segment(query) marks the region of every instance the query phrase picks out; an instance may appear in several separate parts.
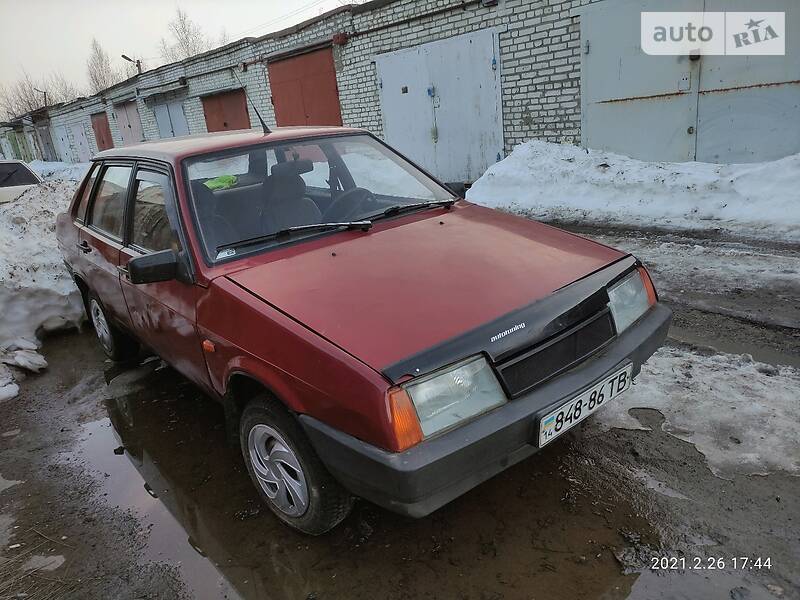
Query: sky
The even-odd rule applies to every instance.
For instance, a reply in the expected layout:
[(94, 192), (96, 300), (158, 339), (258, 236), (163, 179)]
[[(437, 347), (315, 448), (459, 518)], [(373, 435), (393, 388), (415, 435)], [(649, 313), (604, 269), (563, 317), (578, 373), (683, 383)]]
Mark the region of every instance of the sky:
[(178, 2), (167, 0), (0, 0), (0, 83), (9, 84), (19, 79), (24, 68), (35, 80), (45, 78), (52, 72), (59, 72), (82, 88), (87, 87), (86, 63), (92, 38), (96, 38), (108, 53), (117, 68), (123, 68), (121, 54), (143, 59), (149, 69), (162, 63), (159, 54), (159, 39), (168, 36), (168, 24), (179, 6), (216, 41), (224, 27), (230, 42), (242, 37), (256, 36), (285, 28), (348, 2), (344, 0), (182, 0)]

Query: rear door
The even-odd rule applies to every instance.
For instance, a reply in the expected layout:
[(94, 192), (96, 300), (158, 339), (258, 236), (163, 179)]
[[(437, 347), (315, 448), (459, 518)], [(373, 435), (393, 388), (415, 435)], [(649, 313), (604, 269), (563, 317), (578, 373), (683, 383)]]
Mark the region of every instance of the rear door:
[(244, 90), (241, 89), (217, 94), (201, 98), (208, 132), (244, 129), (249, 129), (251, 125), (247, 108), (247, 102)]
[(120, 253), (122, 291), (129, 311), (132, 327), (136, 337), (184, 375), (201, 385), (208, 383), (208, 373), (195, 326), (196, 318), (195, 310), (199, 289), (196, 285), (175, 280), (145, 284), (133, 284), (127, 276), (127, 264), (131, 259), (150, 253), (171, 249), (180, 253), (185, 246), (181, 238), (174, 188), (168, 169), (153, 165), (139, 165), (133, 179), (129, 210), (129, 232)]
[(125, 209), (133, 167), (131, 163), (123, 162), (110, 162), (103, 165), (92, 196), (89, 200), (86, 223), (81, 229), (80, 240), (81, 251), (85, 256), (85, 276), (90, 290), (98, 296), (109, 317), (129, 328), (130, 322), (127, 308), (122, 294), (118, 268), (124, 233)]

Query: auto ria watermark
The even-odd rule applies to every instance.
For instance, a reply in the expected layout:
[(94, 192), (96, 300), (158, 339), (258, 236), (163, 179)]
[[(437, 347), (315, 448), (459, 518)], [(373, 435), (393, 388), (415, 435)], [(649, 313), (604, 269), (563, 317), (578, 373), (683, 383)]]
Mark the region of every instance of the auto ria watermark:
[(644, 52), (650, 55), (785, 55), (785, 12), (641, 12), (641, 46)]

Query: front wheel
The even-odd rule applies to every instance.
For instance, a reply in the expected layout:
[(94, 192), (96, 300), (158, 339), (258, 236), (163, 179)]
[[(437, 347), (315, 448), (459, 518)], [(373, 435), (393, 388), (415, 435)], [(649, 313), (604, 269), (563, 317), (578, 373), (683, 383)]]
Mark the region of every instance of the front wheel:
[(283, 406), (271, 398), (265, 396), (252, 401), (243, 412), (240, 423), (240, 442), (245, 462), (251, 478), (261, 498), (276, 516), (291, 527), (311, 535), (319, 535), (332, 529), (350, 513), (353, 501), (352, 496), (335, 481), (322, 464), (299, 425)]
[(138, 342), (111, 323), (106, 315), (104, 308), (96, 296), (90, 295), (88, 301), (88, 307), (89, 316), (101, 346), (108, 357), (115, 361), (124, 361), (135, 357), (139, 349)]

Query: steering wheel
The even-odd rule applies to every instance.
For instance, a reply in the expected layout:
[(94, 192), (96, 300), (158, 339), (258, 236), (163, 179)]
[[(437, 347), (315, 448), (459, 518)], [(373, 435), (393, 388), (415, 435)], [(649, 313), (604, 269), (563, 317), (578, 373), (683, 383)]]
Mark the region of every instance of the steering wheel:
[(342, 193), (339, 197), (335, 199), (324, 213), (322, 217), (322, 222), (334, 222), (345, 221), (360, 209), (366, 201), (370, 200), (375, 201), (373, 193), (367, 189), (359, 187), (355, 187)]

